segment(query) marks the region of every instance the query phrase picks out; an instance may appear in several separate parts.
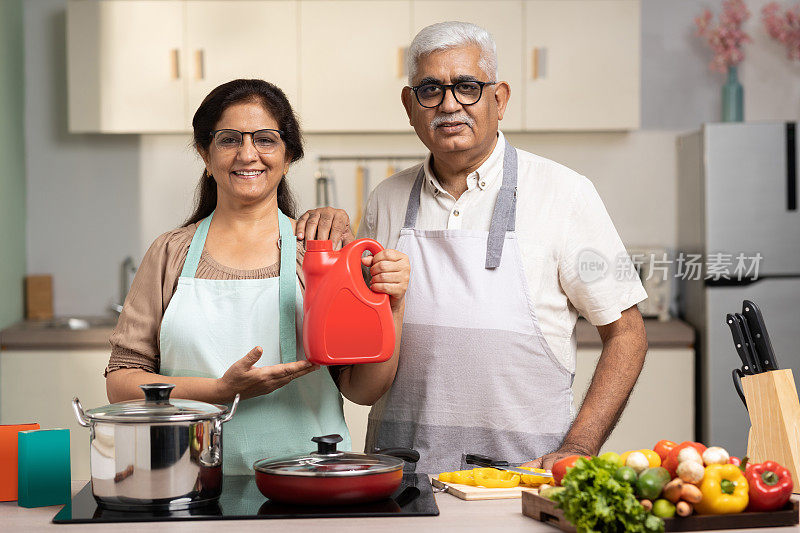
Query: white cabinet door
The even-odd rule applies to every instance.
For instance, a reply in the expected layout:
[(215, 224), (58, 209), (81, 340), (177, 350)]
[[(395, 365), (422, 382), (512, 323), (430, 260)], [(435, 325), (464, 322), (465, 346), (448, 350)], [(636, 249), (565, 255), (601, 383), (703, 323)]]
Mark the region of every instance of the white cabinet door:
[(109, 359), (109, 349), (80, 350), (12, 350), (0, 352), (0, 424), (38, 423), (42, 429), (67, 428), (70, 432), (71, 475), (73, 480), (86, 480), (90, 478), (89, 450), (89, 429), (79, 425), (72, 409), (72, 398), (78, 397), (85, 410), (108, 404), (105, 379), (103, 373)]
[(640, 5), (638, 0), (527, 0), (525, 4), (526, 37), (525, 46), (527, 75), (525, 85), (525, 130), (621, 130), (638, 128), (640, 119)]
[[(695, 440), (694, 363), (695, 354), (693, 349), (675, 349), (655, 348), (648, 351), (642, 372), (616, 427), (600, 451), (612, 451), (620, 453), (627, 451), (653, 447), (661, 438), (679, 442)], [(579, 409), (590, 384), (600, 353), (600, 349), (578, 349), (577, 362), (573, 388), (575, 407)]]
[(507, 81), (511, 88), (511, 98), (500, 126), (501, 131), (522, 130), (524, 108), (523, 61), (523, 31), (522, 2), (518, 0), (500, 0), (489, 2), (482, 0), (467, 0), (456, 2), (445, 0), (415, 0), (413, 6), (413, 35), (426, 26), (438, 22), (453, 20), (472, 22), (488, 30), (494, 39), (497, 47), (498, 63), (498, 80)]
[(367, 0), (315, 1), (308, 0), (300, 3), (300, 53), (301, 69), (300, 112), (304, 131), (412, 131), (400, 99), (402, 87), (407, 84), (401, 56), (411, 40), (410, 15), (410, 1), (390, 0)]
[(131, 132), (174, 132), (187, 130), (184, 90), (185, 58), (183, 54), (183, 3), (164, 0), (110, 1), (106, 2), (74, 0), (69, 3), (67, 20), (69, 113), (70, 131), (122, 133)]
[(189, 124), (194, 113), (207, 94), (218, 85), (239, 78), (259, 78), (273, 83), (283, 90), (292, 105), (296, 107), (298, 90), (297, 2), (282, 0), (211, 1), (194, 0), (187, 2), (186, 21), (188, 68), (188, 118)]

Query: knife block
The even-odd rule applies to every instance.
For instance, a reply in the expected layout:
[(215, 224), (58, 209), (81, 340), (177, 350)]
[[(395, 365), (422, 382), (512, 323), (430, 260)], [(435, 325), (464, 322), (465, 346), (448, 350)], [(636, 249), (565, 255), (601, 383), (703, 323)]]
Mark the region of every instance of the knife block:
[(750, 462), (759, 463), (769, 460), (775, 461), (788, 469), (791, 473), (794, 484), (793, 492), (800, 494), (800, 411), (800, 402), (791, 369), (770, 371), (742, 377), (741, 382), (747, 404), (751, 425), (748, 439), (747, 452)]

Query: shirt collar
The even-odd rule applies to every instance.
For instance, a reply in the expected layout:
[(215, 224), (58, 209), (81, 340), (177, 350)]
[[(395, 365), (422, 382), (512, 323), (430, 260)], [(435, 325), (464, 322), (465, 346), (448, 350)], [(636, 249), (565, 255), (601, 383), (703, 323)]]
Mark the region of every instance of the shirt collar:
[[(491, 154), (478, 169), (470, 174), (467, 178), (468, 191), (476, 187), (480, 190), (485, 190), (490, 187), (502, 177), (502, 172), (505, 147), (505, 141), (504, 136), (501, 131), (498, 131), (497, 140), (496, 144)], [(438, 179), (434, 174), (431, 167), (432, 154), (429, 152), (424, 161), (425, 186), (429, 192), (435, 196), (442, 194), (448, 194), (441, 185)]]

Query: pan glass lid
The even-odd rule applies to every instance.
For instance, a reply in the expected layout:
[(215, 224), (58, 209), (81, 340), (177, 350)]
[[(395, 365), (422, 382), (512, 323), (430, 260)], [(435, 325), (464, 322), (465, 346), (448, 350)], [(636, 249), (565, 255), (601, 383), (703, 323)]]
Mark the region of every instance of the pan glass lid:
[(364, 454), (349, 452), (336, 452), (328, 454), (313, 453), (300, 456), (293, 456), (274, 459), (263, 459), (254, 463), (254, 470), (268, 474), (294, 476), (334, 477), (345, 476), (356, 476), (383, 473), (402, 470), (403, 460), (395, 457), (376, 454)]

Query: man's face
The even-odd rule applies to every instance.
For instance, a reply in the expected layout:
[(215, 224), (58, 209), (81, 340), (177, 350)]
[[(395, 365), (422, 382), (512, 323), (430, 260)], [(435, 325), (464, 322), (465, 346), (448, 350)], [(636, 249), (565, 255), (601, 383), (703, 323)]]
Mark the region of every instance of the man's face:
[[(470, 105), (463, 105), (458, 102), (450, 89), (446, 90), (442, 103), (435, 108), (426, 108), (420, 105), (411, 89), (407, 87), (403, 90), (402, 99), (411, 123), (420, 139), (435, 157), (454, 152), (471, 151), (482, 154), (491, 150), (497, 133), (498, 123), (502, 118), (509, 95), (509, 87), (504, 81), (493, 85), (485, 85), (480, 101)], [(481, 48), (475, 44), (461, 47), (441, 50), (420, 57), (416, 75), (413, 81), (415, 86), (427, 83), (454, 84), (464, 81), (475, 81), (492, 82), (496, 80), (490, 78), (479, 66)]]

